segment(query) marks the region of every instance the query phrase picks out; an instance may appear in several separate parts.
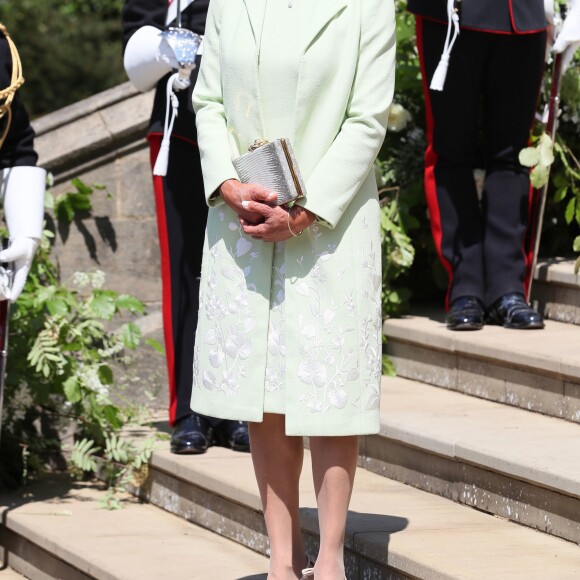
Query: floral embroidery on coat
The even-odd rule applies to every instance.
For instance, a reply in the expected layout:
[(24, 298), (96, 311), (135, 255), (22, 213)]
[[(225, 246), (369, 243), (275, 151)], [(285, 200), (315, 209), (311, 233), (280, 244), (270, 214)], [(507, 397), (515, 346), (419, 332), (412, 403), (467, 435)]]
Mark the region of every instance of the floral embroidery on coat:
[[(259, 258), (259, 252), (251, 250), (255, 244), (244, 236), (239, 223), (232, 221), (228, 225), (229, 231), (237, 231), (239, 235), (234, 246), (226, 249), (237, 265), (226, 265), (232, 262), (224, 259), (222, 244), (216, 244), (209, 251), (209, 270), (206, 282), (200, 293), (200, 313), (209, 323), (202, 338), (208, 347), (209, 366), (205, 365), (200, 384), (207, 389), (220, 391), (227, 395), (237, 395), (239, 386), (246, 374), (246, 363), (253, 353), (252, 332), (256, 324), (249, 307), (248, 294), (253, 288), (247, 284), (246, 278), (250, 275), (252, 268), (252, 261)], [(233, 282), (234, 292), (217, 293), (217, 281), (220, 275)], [(200, 386), (199, 350), (196, 344), (194, 360), (194, 386)], [(219, 217), (223, 222), (224, 212), (220, 211)]]

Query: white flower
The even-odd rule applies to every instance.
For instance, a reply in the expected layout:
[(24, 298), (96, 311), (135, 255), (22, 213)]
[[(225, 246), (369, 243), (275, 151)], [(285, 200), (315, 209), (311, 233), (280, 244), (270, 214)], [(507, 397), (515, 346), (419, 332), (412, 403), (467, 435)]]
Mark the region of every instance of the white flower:
[(220, 367), (223, 363), (225, 358), (225, 354), (221, 347), (218, 345), (209, 351), (209, 360), (211, 365), (215, 368)]
[(348, 395), (344, 389), (334, 389), (329, 392), (329, 397), (330, 404), (336, 408), (341, 409), (345, 407), (348, 401)]
[(401, 105), (397, 103), (393, 103), (389, 111), (388, 122), (387, 126), (389, 131), (395, 132), (399, 132), (403, 130), (412, 118), (410, 113)]
[(212, 390), (216, 388), (216, 381), (215, 377), (212, 372), (206, 370), (203, 374), (203, 384), (205, 388)]
[(232, 358), (236, 358), (237, 356), (242, 359), (247, 359), (250, 355), (252, 350), (251, 346), (251, 342), (249, 338), (240, 333), (234, 333), (227, 338), (225, 346), (225, 349), (228, 355)]
[(327, 368), (316, 360), (311, 359), (303, 361), (300, 365), (298, 373), (299, 378), (306, 384), (312, 384), (318, 387), (322, 387), (326, 383), (327, 377)]
[(89, 285), (90, 281), (89, 275), (87, 273), (83, 272), (75, 272), (72, 277), (72, 283), (81, 288), (85, 287), (85, 286)]
[(96, 270), (91, 276), (91, 284), (93, 288), (98, 289), (102, 288), (105, 282), (105, 274), (104, 272), (100, 270)]
[(246, 254), (252, 248), (253, 244), (246, 239), (244, 238), (239, 238), (236, 244), (236, 257), (240, 257)]

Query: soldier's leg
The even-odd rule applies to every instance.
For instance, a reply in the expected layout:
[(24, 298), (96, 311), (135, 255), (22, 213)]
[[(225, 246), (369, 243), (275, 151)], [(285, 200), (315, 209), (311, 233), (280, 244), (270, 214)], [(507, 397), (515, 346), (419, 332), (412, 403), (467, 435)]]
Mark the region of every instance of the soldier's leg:
[(462, 31), (453, 50), (443, 92), (429, 90), (429, 84), (439, 61), (445, 40), (447, 26), (417, 17), (417, 41), (422, 70), (426, 110), (428, 148), (425, 157), (425, 188), (434, 241), (441, 260), (449, 275), (448, 305), (461, 296), (471, 296), (481, 301), (484, 297), (484, 287), (482, 245), (482, 222), (473, 173), (475, 158), (480, 101), (482, 66), (485, 54), (485, 34), (468, 31)]
[(526, 252), (524, 244), (531, 200), (531, 189), (528, 169), (520, 164), (518, 158), (520, 150), (527, 146), (537, 104), (544, 65), (546, 34), (542, 32), (537, 34), (497, 36), (487, 64), (484, 86), (484, 126), (486, 150), (486, 175), (483, 202), (485, 235), (484, 240), (484, 250), (487, 285), (486, 301), (489, 306), (501, 296), (508, 293), (525, 293), (524, 283), (526, 274)]

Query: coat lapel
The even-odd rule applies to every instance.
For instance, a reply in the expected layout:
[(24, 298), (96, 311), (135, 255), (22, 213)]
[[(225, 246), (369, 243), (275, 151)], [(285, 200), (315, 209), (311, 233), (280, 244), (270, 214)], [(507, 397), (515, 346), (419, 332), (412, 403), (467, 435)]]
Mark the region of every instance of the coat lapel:
[[(307, 50), (317, 37), (318, 35), (329, 22), (347, 6), (348, 0), (317, 0), (313, 16), (311, 21), (305, 32), (305, 50)], [(254, 0), (245, 0), (248, 2), (252, 2)]]
[(257, 50), (259, 51), (266, 5), (268, 0), (244, 0), (244, 1), (250, 22)]

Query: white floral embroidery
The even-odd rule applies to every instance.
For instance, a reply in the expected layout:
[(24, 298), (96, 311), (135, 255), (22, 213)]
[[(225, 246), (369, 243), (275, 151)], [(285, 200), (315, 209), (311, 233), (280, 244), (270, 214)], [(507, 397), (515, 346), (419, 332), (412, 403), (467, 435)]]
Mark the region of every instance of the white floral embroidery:
[(285, 248), (285, 242), (275, 244), (275, 251), (272, 272), (271, 299), (267, 351), (267, 360), (265, 377), (265, 389), (270, 392), (277, 392), (283, 389), (285, 381), (286, 369), (286, 352), (284, 327), (285, 321), (284, 303), (285, 299), (285, 266), (284, 262)]
[[(234, 246), (225, 250), (222, 244), (216, 243), (211, 247), (204, 266), (208, 268), (207, 282), (200, 293), (200, 314), (210, 323), (203, 336), (199, 337), (208, 345), (207, 352), (209, 366), (201, 365), (199, 359), (200, 348), (196, 343), (193, 370), (194, 386), (219, 391), (229, 396), (235, 395), (238, 391), (241, 380), (246, 374), (244, 363), (251, 357), (253, 348), (251, 331), (255, 328), (256, 323), (249, 308), (248, 294), (252, 289), (252, 285), (246, 282), (252, 270), (251, 261), (259, 258), (259, 251), (251, 251), (255, 244), (244, 236), (238, 223), (231, 221), (227, 224), (229, 231), (238, 231), (238, 238)], [(235, 290), (220, 294), (216, 290), (220, 276), (233, 281)], [(219, 217), (222, 222), (225, 217), (220, 209)], [(232, 257), (237, 266), (223, 266), (232, 263)], [(200, 368), (204, 368), (200, 385)], [(226, 251), (231, 256), (227, 261), (225, 255)]]

